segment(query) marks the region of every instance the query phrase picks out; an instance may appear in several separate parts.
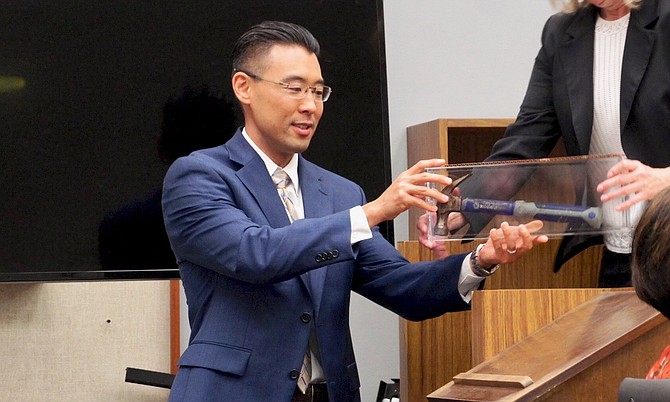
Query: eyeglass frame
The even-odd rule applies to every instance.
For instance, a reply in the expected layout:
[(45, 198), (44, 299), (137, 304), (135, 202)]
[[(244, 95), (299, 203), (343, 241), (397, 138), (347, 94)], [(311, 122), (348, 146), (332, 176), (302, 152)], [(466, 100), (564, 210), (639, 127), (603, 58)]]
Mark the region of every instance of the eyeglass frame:
[(298, 85), (294, 83), (288, 83), (280, 81), (274, 81), (265, 79), (256, 74), (240, 69), (235, 68), (232, 73), (241, 72), (254, 79), (279, 85), (288, 91), (289, 97), (296, 99), (304, 99), (306, 96), (308, 91), (311, 92), (315, 100), (323, 103), (327, 101), (332, 93), (332, 88), (325, 85), (320, 86), (323, 90), (320, 100), (317, 96), (317, 89), (320, 88), (307, 85), (307, 88), (303, 89), (301, 84), (300, 93), (290, 89), (292, 88), (297, 89), (291, 85)]

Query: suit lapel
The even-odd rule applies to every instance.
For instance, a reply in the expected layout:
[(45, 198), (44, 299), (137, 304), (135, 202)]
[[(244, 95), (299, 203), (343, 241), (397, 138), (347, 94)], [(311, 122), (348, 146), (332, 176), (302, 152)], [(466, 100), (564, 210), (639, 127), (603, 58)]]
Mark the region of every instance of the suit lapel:
[[(289, 225), (290, 223), (281, 200), (262, 160), (245, 140), (240, 131), (227, 144), (232, 161), (242, 166), (237, 172), (237, 176), (254, 198), (263, 212), (270, 226), (277, 228)], [(303, 201), (304, 213), (306, 218), (315, 217), (322, 217), (333, 212), (332, 200), (323, 185), (317, 169), (309, 162), (300, 156), (299, 167), (300, 184)], [(305, 273), (299, 277), (312, 296), (316, 313), (318, 314), (324, 287), (327, 267), (309, 271), (309, 280)]]
[(236, 134), (226, 145), (229, 151), (231, 161), (242, 166), (236, 173), (237, 176), (258, 204), (261, 210), (265, 216), (270, 226), (276, 228), (286, 226), (290, 224), (281, 200), (278, 195), (276, 188), (261, 158), (246, 141), (239, 130)]
[(578, 13), (573, 22), (566, 32), (567, 37), (563, 44), (559, 46), (558, 56), (565, 72), (565, 80), (567, 87), (573, 126), (582, 153), (587, 154), (589, 149), (593, 120), (593, 77), (594, 35), (596, 12), (594, 7), (589, 7)]
[(305, 215), (305, 217), (310, 218), (322, 217), (333, 213), (333, 208), (332, 201), (329, 190), (323, 185), (322, 180), (315, 166), (300, 156), (299, 163), (299, 173), (301, 190)]
[[(231, 161), (238, 163), (241, 167), (236, 174), (239, 179), (255, 199), (271, 227), (276, 228), (282, 227), (290, 225), (290, 221), (286, 213), (285, 209), (264, 163), (260, 157), (247, 142), (242, 135), (240, 130), (227, 144), (230, 154)], [(309, 293), (313, 293), (310, 287), (311, 278), (308, 279), (307, 274), (303, 274), (298, 277)], [(301, 177), (301, 187), (303, 182)]]
[[(299, 163), (299, 168), (300, 184), (305, 215), (306, 218), (311, 218), (322, 217), (333, 213), (333, 201), (328, 190), (324, 186), (316, 168), (301, 156)], [(309, 272), (310, 288), (317, 317), (320, 309), (321, 301), (323, 294), (328, 267), (326, 266)]]
[(655, 33), (652, 26), (659, 17), (655, 1), (651, 0), (645, 0), (642, 4), (640, 9), (632, 10), (626, 40), (622, 70), (620, 109), (621, 127), (622, 133), (629, 116), (634, 99), (649, 62), (655, 39)]

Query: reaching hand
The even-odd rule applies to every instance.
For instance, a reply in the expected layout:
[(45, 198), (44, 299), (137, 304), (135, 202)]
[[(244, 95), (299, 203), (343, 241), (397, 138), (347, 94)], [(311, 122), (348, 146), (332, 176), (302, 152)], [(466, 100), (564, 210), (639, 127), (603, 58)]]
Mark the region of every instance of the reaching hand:
[(537, 219), (526, 224), (521, 224), (517, 226), (510, 226), (507, 222), (503, 222), (500, 228), (496, 229), (491, 229), (488, 240), (479, 253), (479, 264), (484, 268), (491, 267), (498, 264), (507, 264), (515, 261), (532, 249), (535, 244), (547, 243), (548, 239), (547, 235), (531, 235), (543, 227), (543, 222)]
[[(483, 268), (490, 267), (499, 264), (505, 264), (515, 261), (532, 249), (534, 245), (545, 243), (549, 240), (546, 235), (532, 235), (543, 227), (543, 222), (539, 220), (535, 220), (526, 224), (521, 224), (517, 226), (510, 226), (507, 222), (503, 222), (500, 228), (496, 229), (491, 229), (488, 240), (480, 252), (479, 257), (479, 261)], [(424, 214), (417, 220), (417, 228), (420, 233), (419, 238), (419, 242), (432, 250), (436, 258), (444, 258), (449, 255), (446, 246), (446, 242), (428, 241), (428, 214)]]
[(447, 257), (449, 254), (447, 250), (445, 242), (441, 242), (429, 241), (428, 236), (428, 220), (429, 216), (427, 212), (426, 214), (421, 215), (417, 221), (416, 226), (419, 232), (419, 242), (424, 246), (432, 250), (436, 258), (441, 259)]
[(429, 173), (424, 172), (426, 168), (439, 167), (444, 166), (445, 162), (443, 159), (421, 160), (409, 169), (398, 176), (394, 182), (375, 200), (364, 205), (363, 209), (371, 228), (381, 222), (393, 219), (401, 213), (414, 206), (434, 213), (438, 208), (426, 201), (427, 196), (439, 202), (446, 202), (448, 197), (435, 188), (429, 188), (425, 183), (433, 183), (443, 187), (451, 184), (451, 179), (445, 175)]
[(608, 171), (607, 178), (597, 186), (597, 191), (601, 193), (601, 201), (606, 202), (610, 200), (630, 195), (629, 199), (616, 206), (616, 210), (623, 211), (628, 209), (635, 204), (642, 201), (650, 200), (662, 190), (670, 186), (670, 168), (652, 168), (638, 161), (625, 159), (619, 162)]

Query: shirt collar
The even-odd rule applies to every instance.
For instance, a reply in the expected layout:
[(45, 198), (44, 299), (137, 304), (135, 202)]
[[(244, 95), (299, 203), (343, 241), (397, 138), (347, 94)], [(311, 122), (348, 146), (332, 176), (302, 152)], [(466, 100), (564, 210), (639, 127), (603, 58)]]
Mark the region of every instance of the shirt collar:
[(294, 154), (288, 164), (284, 167), (280, 167), (269, 158), (253, 141), (249, 136), (245, 127), (242, 130), (243, 137), (262, 159), (270, 176), (273, 174), (278, 167), (282, 168), (290, 178), (295, 190), (298, 195), (300, 194), (300, 190), (298, 172), (298, 153)]

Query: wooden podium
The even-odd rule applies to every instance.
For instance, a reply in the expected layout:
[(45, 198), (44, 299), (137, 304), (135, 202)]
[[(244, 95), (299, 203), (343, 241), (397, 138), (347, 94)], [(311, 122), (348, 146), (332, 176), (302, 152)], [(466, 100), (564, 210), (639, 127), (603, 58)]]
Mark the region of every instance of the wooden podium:
[[(450, 381), (456, 375), (467, 371), (482, 360), (473, 354), (471, 328), (473, 324), (471, 312), (448, 313), (435, 319), (418, 322), (400, 321), (400, 383), (401, 401), (417, 402), (426, 400), (427, 395)], [(426, 158), (444, 158), (448, 164), (474, 162), (480, 162), (488, 156), (495, 141), (502, 137), (512, 119), (439, 119), (407, 128), (408, 166)], [(486, 281), (485, 289), (540, 289), (595, 288), (597, 285), (602, 246), (592, 248), (571, 259), (556, 275), (552, 269), (561, 239), (551, 239), (548, 244), (537, 247), (517, 263), (507, 265)], [(401, 253), (411, 261), (433, 260), (430, 250), (424, 248), (416, 241), (418, 234), (414, 224), (422, 212), (412, 208), (409, 212), (409, 242), (399, 242), (397, 246)], [(448, 242), (450, 254), (472, 251), (478, 243)], [(563, 143), (559, 143), (549, 156), (565, 156)]]
[[(426, 400), (426, 395), (447, 383), (456, 375), (467, 371), (487, 357), (488, 349), (473, 348), (473, 335), (479, 332), (480, 318), (472, 319), (473, 310), (448, 314), (429, 320), (414, 322), (400, 319), (400, 383), (401, 401), (421, 402)], [(594, 247), (581, 253), (571, 260), (557, 273), (552, 272), (554, 257), (558, 250), (560, 239), (550, 239), (548, 244), (537, 246), (521, 259), (513, 264), (505, 265), (486, 281), (485, 290), (511, 289), (544, 289), (593, 288), (597, 287), (598, 271), (602, 246)], [(433, 260), (432, 252), (415, 241), (398, 242), (397, 248), (410, 262)], [(533, 306), (531, 315), (544, 324), (547, 318), (554, 318), (547, 311), (552, 304), (548, 303)], [(471, 251), (478, 243), (448, 242), (450, 255)], [(519, 340), (520, 336), (513, 337), (505, 336), (505, 340)], [(525, 331), (522, 336), (528, 335), (529, 331)], [(533, 328), (526, 323), (526, 328)], [(559, 310), (561, 314), (567, 310)], [(589, 292), (600, 291), (596, 289)]]
[(626, 377), (643, 378), (667, 343), (670, 332), (670, 323), (659, 313), (639, 300), (632, 289), (614, 292), (601, 289), (563, 289), (559, 290), (526, 290), (478, 291), (473, 299), (473, 356), (483, 361), (470, 370), (456, 375), (453, 380), (427, 396), (429, 402), (450, 401), (616, 401), (619, 384)]
[[(551, 238), (548, 244), (538, 246), (516, 263), (507, 265), (486, 281), (485, 290), (474, 293), (472, 312), (448, 313), (437, 318), (420, 322), (400, 321), (400, 400), (412, 402), (425, 401), (428, 394), (431, 401), (538, 400), (582, 400), (585, 394), (591, 399), (606, 389), (604, 400), (614, 400), (617, 388), (623, 376), (643, 376), (667, 342), (668, 325), (658, 313), (640, 302), (630, 291), (602, 293), (606, 290), (596, 289), (602, 246), (592, 247), (573, 258), (556, 274), (552, 269), (561, 239)], [(495, 141), (502, 137), (512, 119), (439, 119), (407, 128), (408, 166), (427, 158), (443, 158), (449, 164), (480, 162), (488, 156)], [(432, 260), (431, 251), (419, 245), (414, 223), (422, 211), (410, 210), (410, 241), (397, 243), (399, 251), (411, 261)], [(448, 242), (450, 254), (470, 252), (478, 243)], [(565, 156), (564, 145), (560, 142), (549, 156)]]

